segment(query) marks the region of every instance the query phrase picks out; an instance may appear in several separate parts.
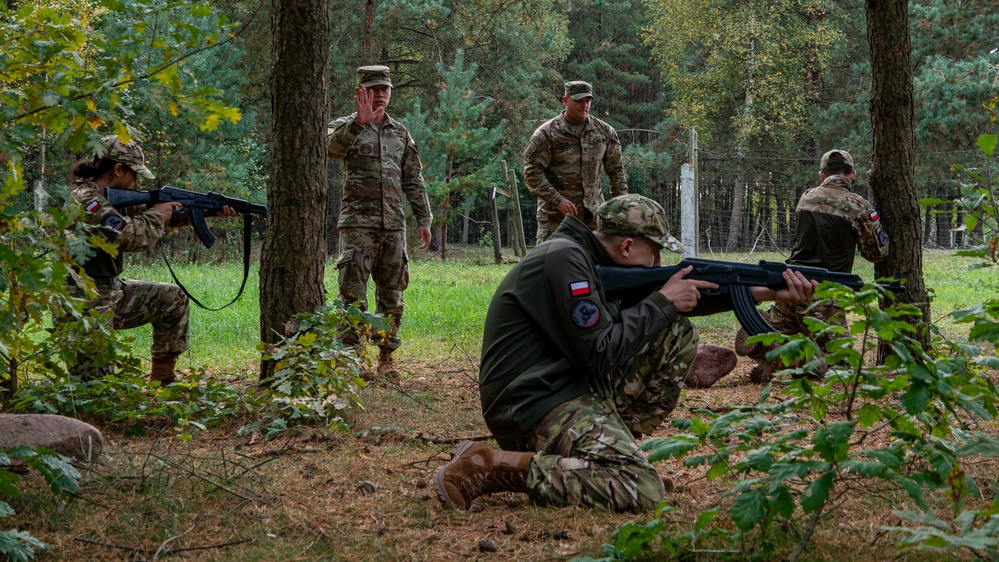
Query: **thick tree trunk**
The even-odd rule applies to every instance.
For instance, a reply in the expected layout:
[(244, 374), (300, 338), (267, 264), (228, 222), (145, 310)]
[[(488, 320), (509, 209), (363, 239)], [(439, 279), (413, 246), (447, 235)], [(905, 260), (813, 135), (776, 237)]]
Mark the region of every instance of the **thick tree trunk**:
[[(873, 153), (870, 185), (872, 198), (880, 213), (882, 224), (890, 239), (890, 251), (886, 259), (874, 265), (876, 277), (889, 277), (900, 274), (906, 282), (906, 292), (897, 296), (899, 301), (914, 304), (922, 311), (922, 319), (910, 318), (905, 319), (922, 326), (931, 317), (922, 268), (922, 234), (916, 190), (914, 160), (915, 147), (912, 67), (907, 0), (865, 0), (867, 19), (867, 35), (872, 64), (871, 116), (873, 143)], [(891, 352), (883, 341), (878, 350), (879, 362)], [(919, 329), (919, 339), (928, 346), (929, 335), (927, 330)]]
[[(267, 343), (276, 343), (285, 332), (286, 323), (297, 313), (313, 311), (325, 302), (323, 279), (326, 244), (326, 211), (328, 194), (327, 161), (325, 144), (328, 90), (328, 57), (330, 42), (328, 0), (273, 0), (271, 19), (272, 45), (272, 65), (270, 73), (271, 105), (271, 174), (268, 187), (269, 221), (262, 248), (260, 269), (261, 339)], [(261, 362), (261, 381), (270, 376), (271, 362)]]

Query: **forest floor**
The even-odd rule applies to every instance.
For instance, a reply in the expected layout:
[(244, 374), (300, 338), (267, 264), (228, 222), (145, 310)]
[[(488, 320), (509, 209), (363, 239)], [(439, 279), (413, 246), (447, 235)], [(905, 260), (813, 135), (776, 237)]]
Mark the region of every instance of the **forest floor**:
[[(539, 507), (522, 494), (496, 494), (478, 499), (469, 511), (446, 509), (436, 497), (431, 478), (433, 470), (449, 460), (449, 450), (461, 439), (487, 439), (489, 434), (481, 417), (476, 380), (476, 365), (464, 356), (429, 362), (401, 354), (404, 377), (396, 383), (377, 383), (361, 390), (366, 410), (351, 420), (349, 432), (311, 429), (268, 441), (255, 437), (236, 437), (238, 427), (249, 420), (231, 420), (184, 443), (171, 427), (147, 428), (146, 436), (130, 436), (125, 428), (105, 428), (106, 450), (82, 478), (80, 494), (66, 503), (52, 498), (37, 475), (27, 475), (29, 492), (11, 502), (19, 514), (2, 521), (53, 545), (51, 550), (38, 552), (38, 560), (360, 560), (566, 560), (582, 555), (600, 557), (601, 544), (611, 542), (610, 534), (627, 521), (648, 522), (652, 514), (620, 514), (580, 507)], [(854, 492), (836, 499), (836, 508), (822, 520), (802, 560), (933, 560), (931, 553), (897, 550), (884, 527), (900, 523), (891, 513), (905, 501), (902, 492), (859, 481), (849, 484)], [(707, 479), (704, 470), (685, 468), (679, 460), (656, 463), (658, 471), (673, 478), (676, 487), (667, 493), (666, 502), (677, 508), (667, 518), (681, 533), (688, 530), (701, 511), (725, 502), (731, 481)], [(757, 403), (763, 387), (748, 383), (749, 362), (742, 357), (735, 371), (710, 389), (685, 391), (675, 416), (688, 417), (693, 409)], [(768, 535), (784, 558), (805, 530), (802, 518), (773, 525)], [(996, 474), (995, 464), (987, 463), (974, 470), (986, 474)], [(678, 430), (664, 426), (655, 436), (666, 436)], [(723, 334), (703, 334), (705, 341), (722, 340)], [(694, 559), (714, 559), (714, 555), (704, 552)]]

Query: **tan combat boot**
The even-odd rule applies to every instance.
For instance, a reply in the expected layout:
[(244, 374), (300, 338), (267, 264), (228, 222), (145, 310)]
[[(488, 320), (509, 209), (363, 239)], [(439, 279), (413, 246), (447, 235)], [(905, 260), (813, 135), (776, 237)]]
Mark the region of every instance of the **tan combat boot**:
[(392, 358), (392, 350), (386, 347), (381, 347), (378, 359), (378, 373), (379, 377), (383, 378), (398, 379), (400, 376), (400, 372), (396, 367)]
[(152, 358), (151, 370), (148, 376), (148, 381), (159, 381), (164, 386), (172, 383), (176, 381), (175, 365), (178, 358), (174, 355), (163, 357), (156, 357)]
[(525, 453), (504, 451), (492, 448), (480, 443), (466, 441), (461, 443), (451, 452), (452, 458), (449, 462), (435, 471), (433, 478), (437, 494), (444, 504), (460, 509), (467, 509), (475, 498), (485, 494), (505, 491), (527, 493), (526, 481), (534, 453)]

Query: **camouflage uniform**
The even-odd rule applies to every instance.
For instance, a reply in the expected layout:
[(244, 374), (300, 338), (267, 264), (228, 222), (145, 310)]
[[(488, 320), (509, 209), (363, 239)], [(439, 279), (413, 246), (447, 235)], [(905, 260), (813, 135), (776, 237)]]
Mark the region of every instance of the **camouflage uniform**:
[[(620, 510), (649, 510), (664, 498), (663, 482), (636, 445), (635, 436), (652, 434), (675, 407), (697, 351), (698, 331), (656, 290), (633, 307), (622, 309), (619, 302), (605, 300), (595, 266), (615, 263), (591, 231), (574, 216), (565, 219), (550, 240), (536, 247), (507, 275), (495, 294), (486, 317), (480, 373), (480, 392), (485, 420), (500, 446), (505, 450), (535, 451), (527, 479), (528, 492), (536, 502), (556, 504), (582, 504)], [(598, 228), (609, 235), (644, 236), (667, 248), (683, 249), (669, 233), (661, 206), (641, 196), (630, 195), (610, 200), (598, 210)]]
[[(420, 227), (430, 227), (432, 220), (428, 196), (422, 177), (422, 167), (414, 140), (404, 126), (387, 115), (381, 125), (356, 123), (356, 113), (332, 121), (328, 127), (328, 156), (342, 160), (345, 177), (338, 225), (340, 232), (340, 253), (336, 266), (339, 272), (339, 298), (347, 304), (358, 303), (362, 309), (367, 309), (366, 286), (370, 276), (374, 280), (376, 296), (376, 311), (390, 318), (393, 328), (390, 340), (379, 345), (391, 349), (397, 348), (401, 343), (396, 336), (404, 309), (403, 293), (409, 281), (404, 204), (408, 201)], [(373, 66), (359, 69), (359, 84), (364, 87), (379, 84), (390, 85), (387, 67)], [(356, 334), (346, 338), (356, 344)]]
[[(163, 216), (157, 211), (139, 205), (116, 210), (107, 202), (104, 189), (92, 181), (77, 181), (71, 191), (71, 199), (85, 210), (84, 221), (110, 242), (117, 244), (119, 253), (113, 256), (99, 248), (94, 247), (95, 255), (83, 264), (83, 269), (94, 282), (99, 297), (87, 303), (88, 308), (112, 313), (110, 328), (117, 330), (153, 324), (151, 351), (153, 359), (179, 355), (188, 349), (188, 299), (177, 285), (135, 280), (122, 280), (123, 252), (139, 252), (148, 250), (163, 236), (166, 225)], [(146, 177), (153, 177), (143, 164), (145, 158), (136, 144), (125, 145), (116, 137), (107, 137), (108, 152), (103, 156), (122, 162)], [(95, 374), (85, 357), (75, 370), (86, 376)], [(71, 281), (71, 292), (82, 298), (85, 292)]]
[[(622, 147), (614, 127), (594, 117), (588, 116), (579, 134), (567, 120), (564, 110), (560, 115), (546, 122), (535, 130), (524, 153), (524, 172), (526, 185), (538, 198), (538, 221), (537, 244), (547, 240), (563, 220), (563, 215), (556, 206), (565, 198), (577, 206), (578, 216), (592, 231), (596, 228), (595, 213), (604, 200), (601, 184), (601, 169), (605, 170), (609, 178), (612, 197), (627, 194), (628, 190), (622, 159)], [(577, 99), (593, 95), (589, 84), (579, 81), (566, 83), (566, 97)]]
[[(886, 257), (889, 249), (889, 240), (880, 223), (878, 214), (868, 201), (852, 191), (852, 180), (839, 174), (826, 177), (822, 184), (805, 192), (800, 199), (796, 208), (796, 225), (794, 247), (787, 264), (826, 268), (835, 272), (851, 273), (857, 248), (866, 260), (877, 263)], [(803, 320), (810, 303), (790, 302), (775, 302), (769, 311), (772, 326), (782, 334), (810, 333)], [(815, 307), (808, 315), (846, 328), (847, 324), (842, 309), (833, 303)], [(854, 166), (853, 158), (845, 150), (831, 150), (823, 156), (819, 169), (826, 169), (831, 158), (836, 162)], [(766, 365), (764, 355), (772, 348), (756, 345), (749, 355), (771, 373), (778, 365)], [(823, 347), (832, 337), (825, 336), (816, 341)]]

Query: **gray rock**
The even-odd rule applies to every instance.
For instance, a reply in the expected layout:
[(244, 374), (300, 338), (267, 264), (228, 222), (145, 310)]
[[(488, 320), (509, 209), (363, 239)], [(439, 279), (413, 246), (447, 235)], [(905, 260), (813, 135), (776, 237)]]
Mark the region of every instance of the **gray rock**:
[(690, 372), (685, 382), (685, 386), (692, 388), (708, 388), (734, 369), (737, 363), (737, 356), (733, 350), (715, 345), (706, 344), (698, 346), (697, 354)]
[(0, 414), (0, 449), (7, 449), (19, 446), (28, 446), (33, 448), (44, 447), (55, 452), (80, 461), (90, 461), (95, 459), (102, 453), (104, 446), (104, 437), (98, 429), (84, 422), (68, 417), (57, 415), (31, 414)]

